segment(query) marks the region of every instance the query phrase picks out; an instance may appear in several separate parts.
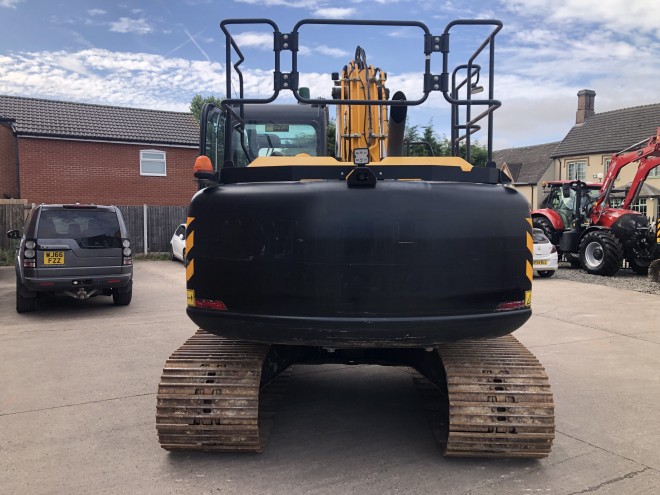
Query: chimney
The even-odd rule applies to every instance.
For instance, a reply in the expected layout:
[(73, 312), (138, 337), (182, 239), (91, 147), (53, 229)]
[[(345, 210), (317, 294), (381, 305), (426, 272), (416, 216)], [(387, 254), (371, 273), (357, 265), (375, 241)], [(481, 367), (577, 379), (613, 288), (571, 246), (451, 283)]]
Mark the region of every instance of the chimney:
[(576, 125), (582, 124), (591, 116), (595, 114), (594, 108), (594, 104), (596, 93), (595, 91), (586, 89), (582, 89), (577, 93), (578, 99), (578, 105), (576, 115)]

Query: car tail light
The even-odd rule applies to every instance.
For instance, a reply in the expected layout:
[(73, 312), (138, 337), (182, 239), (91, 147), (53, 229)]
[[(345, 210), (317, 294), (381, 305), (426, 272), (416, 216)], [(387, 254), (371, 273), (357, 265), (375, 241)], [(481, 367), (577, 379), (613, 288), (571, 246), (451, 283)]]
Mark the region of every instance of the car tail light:
[(130, 248), (131, 245), (129, 240), (127, 239), (123, 239), (122, 242), (123, 251), (122, 249), (123, 263), (123, 265), (132, 265), (132, 251)]
[(36, 242), (33, 240), (27, 240), (24, 245), (23, 256), (23, 267), (28, 268), (36, 268)]
[(553, 245), (551, 249), (551, 253), (556, 253), (557, 251), (556, 247)]

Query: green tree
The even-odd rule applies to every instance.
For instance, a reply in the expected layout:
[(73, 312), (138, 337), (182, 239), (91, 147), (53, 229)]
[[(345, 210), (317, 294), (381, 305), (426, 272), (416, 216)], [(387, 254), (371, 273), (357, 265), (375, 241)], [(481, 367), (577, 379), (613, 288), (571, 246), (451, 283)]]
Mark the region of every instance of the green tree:
[(212, 95), (205, 97), (199, 94), (195, 94), (190, 104), (190, 111), (193, 115), (195, 119), (199, 121), (202, 109), (205, 103), (212, 103), (216, 105), (216, 106), (220, 106), (223, 98), (218, 98)]
[(327, 155), (330, 157), (335, 157), (336, 145), (336, 124), (335, 119), (331, 119), (328, 121), (327, 130), (326, 140), (327, 146)]
[[(445, 134), (440, 139), (434, 130), (432, 120), (425, 126), (421, 128), (421, 134), (418, 126), (410, 126), (406, 128), (405, 140), (408, 142), (423, 142), (427, 143), (433, 151), (434, 156), (452, 156), (451, 149), (451, 143)], [(485, 166), (487, 159), (487, 148), (476, 141), (471, 144), (471, 154), (470, 161), (473, 166)], [(427, 146), (418, 144), (410, 147), (409, 156), (429, 156), (429, 151)], [(466, 147), (463, 140), (459, 145), (459, 151), (458, 156), (466, 159)]]

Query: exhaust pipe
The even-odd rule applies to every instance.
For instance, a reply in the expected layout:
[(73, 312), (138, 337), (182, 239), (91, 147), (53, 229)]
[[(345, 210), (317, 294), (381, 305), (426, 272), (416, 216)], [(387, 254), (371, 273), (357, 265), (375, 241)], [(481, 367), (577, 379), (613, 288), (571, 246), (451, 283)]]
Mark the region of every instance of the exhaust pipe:
[[(405, 124), (407, 113), (407, 106), (391, 106), (389, 124), (388, 139), (387, 156), (403, 156), (404, 148)], [(393, 95), (392, 100), (406, 100), (405, 93), (398, 91)]]

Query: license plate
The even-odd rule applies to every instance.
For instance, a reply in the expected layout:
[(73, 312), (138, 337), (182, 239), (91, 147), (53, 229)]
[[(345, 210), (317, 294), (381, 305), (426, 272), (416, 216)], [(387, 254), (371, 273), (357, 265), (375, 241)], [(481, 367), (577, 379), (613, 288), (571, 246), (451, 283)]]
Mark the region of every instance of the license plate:
[(64, 265), (64, 251), (45, 251), (44, 254), (44, 265)]
[(547, 265), (548, 263), (548, 261), (546, 260), (534, 260), (533, 264), (536, 266), (541, 265)]

